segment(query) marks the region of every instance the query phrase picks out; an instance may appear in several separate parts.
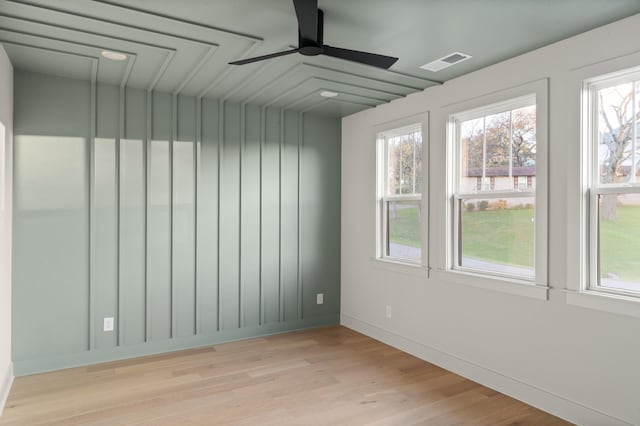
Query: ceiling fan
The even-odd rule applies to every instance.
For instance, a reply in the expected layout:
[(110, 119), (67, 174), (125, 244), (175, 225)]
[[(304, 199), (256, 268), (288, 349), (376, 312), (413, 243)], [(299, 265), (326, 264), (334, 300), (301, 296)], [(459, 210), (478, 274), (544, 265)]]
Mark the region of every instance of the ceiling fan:
[(325, 55), (381, 68), (387, 69), (393, 65), (399, 58), (330, 46), (323, 43), (323, 11), (317, 8), (317, 0), (293, 0), (298, 22), (299, 36), (299, 47), (296, 49), (230, 62), (231, 65), (241, 65), (295, 53), (299, 53), (303, 55), (310, 56)]

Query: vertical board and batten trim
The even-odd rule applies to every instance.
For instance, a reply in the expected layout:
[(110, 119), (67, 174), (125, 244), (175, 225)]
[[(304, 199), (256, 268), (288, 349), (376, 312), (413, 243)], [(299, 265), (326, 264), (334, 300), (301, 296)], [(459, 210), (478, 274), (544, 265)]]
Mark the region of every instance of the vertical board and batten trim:
[(151, 319), (149, 313), (149, 306), (151, 303), (151, 293), (149, 289), (149, 244), (148, 240), (149, 232), (149, 222), (148, 218), (149, 212), (149, 196), (150, 174), (150, 163), (152, 132), (152, 110), (153, 106), (152, 99), (152, 92), (148, 89), (145, 94), (145, 102), (146, 106), (145, 117), (146, 122), (145, 129), (145, 135), (143, 152), (144, 170), (144, 199), (143, 203), (144, 207), (144, 277), (145, 299), (145, 342), (149, 341), (152, 335), (151, 324)]
[(199, 247), (198, 231), (199, 217), (199, 199), (200, 177), (201, 148), (203, 127), (202, 121), (203, 109), (203, 98), (198, 96), (196, 99), (196, 122), (194, 148), (194, 282), (195, 286), (194, 293), (195, 302), (194, 311), (194, 324), (195, 334), (198, 335), (202, 329), (201, 321), (200, 292), (200, 281), (198, 278), (198, 269), (199, 265), (198, 258), (200, 254)]
[(121, 286), (122, 282), (122, 277), (121, 258), (122, 252), (121, 248), (122, 238), (122, 215), (121, 211), (122, 203), (122, 179), (121, 172), (122, 166), (121, 162), (122, 144), (122, 139), (124, 138), (125, 116), (125, 88), (121, 86), (119, 90), (118, 109), (118, 131), (116, 139), (116, 176), (117, 182), (116, 186), (117, 200), (116, 206), (117, 216), (117, 239), (116, 243), (117, 257), (117, 283), (116, 287), (117, 297), (116, 317), (117, 331), (117, 346), (121, 346), (124, 340), (124, 321), (122, 321), (122, 308), (123, 302), (122, 298), (123, 294)]
[(279, 121), (278, 160), (278, 244), (278, 301), (279, 321), (284, 322), (284, 300), (282, 264), (283, 263), (282, 250), (282, 154), (285, 135), (285, 109), (280, 109)]
[(198, 222), (199, 218), (198, 211), (198, 199), (199, 181), (198, 177), (199, 171), (199, 150), (202, 137), (202, 98), (198, 97), (195, 100), (195, 129), (193, 147), (193, 181), (194, 189), (193, 193), (194, 217), (194, 239), (193, 243), (194, 247), (193, 270), (194, 282), (194, 335), (198, 334), (201, 328), (200, 321), (199, 291), (200, 284), (198, 278)]
[(262, 106), (260, 109), (260, 126), (259, 149), (259, 210), (260, 214), (259, 219), (259, 267), (258, 271), (259, 283), (259, 324), (261, 325), (265, 323), (264, 309), (264, 296), (262, 275), (263, 263), (262, 249), (263, 249), (263, 178), (263, 153), (266, 136), (266, 107)]
[(171, 120), (170, 124), (171, 128), (169, 144), (169, 235), (169, 267), (170, 271), (169, 275), (170, 285), (170, 338), (176, 337), (177, 333), (175, 298), (174, 261), (174, 197), (174, 144), (177, 138), (178, 124), (177, 117), (178, 113), (177, 96), (174, 92), (170, 97), (171, 101)]
[(246, 141), (246, 104), (242, 103), (240, 106), (240, 133), (238, 167), (239, 167), (238, 204), (239, 219), (238, 224), (238, 324), (239, 328), (244, 328), (244, 315), (242, 269), (242, 198), (243, 166), (243, 150), (245, 149)]
[[(96, 79), (83, 102), (90, 102), (89, 140), (85, 145), (84, 160), (88, 211), (87, 238), (88, 333), (83, 329), (81, 342), (90, 354), (35, 355), (15, 361), (18, 375), (51, 368), (43, 366), (71, 366), (77, 360), (104, 359), (121, 354), (143, 354), (158, 348), (182, 347), (187, 342), (215, 342), (225, 336), (247, 337), (294, 327), (325, 323), (328, 317), (314, 314), (304, 319), (301, 262), (302, 205), (302, 115), (298, 113), (298, 123), (289, 109), (219, 100), (160, 93), (150, 88), (140, 90), (113, 85), (113, 92), (103, 92)], [(179, 205), (182, 183), (194, 195), (186, 201), (195, 211), (187, 216), (187, 233), (194, 232), (193, 241), (186, 240), (189, 252), (193, 243), (193, 253), (179, 257), (182, 215)], [(109, 209), (115, 231), (113, 240), (103, 240), (100, 208)], [(111, 344), (99, 323), (103, 314), (116, 316)], [(184, 161), (176, 157), (180, 136), (191, 143)], [(97, 151), (96, 139), (110, 138), (109, 117), (115, 137)], [(103, 245), (115, 254), (112, 262), (98, 258)], [(112, 284), (115, 300), (100, 298), (101, 290)], [(111, 280), (100, 280), (98, 274), (106, 267), (116, 275)], [(101, 188), (102, 181), (112, 185), (111, 196)], [(182, 293), (182, 282), (195, 294)], [(106, 149), (114, 158), (98, 156)], [(158, 132), (158, 147), (153, 143), (154, 132)], [(183, 269), (189, 280), (181, 280)], [(224, 254), (225, 246), (233, 251)], [(25, 86), (24, 91), (36, 95)]]
[(94, 174), (95, 166), (95, 162), (94, 149), (97, 130), (97, 120), (96, 116), (97, 104), (97, 81), (95, 77), (97, 74), (97, 65), (96, 61), (92, 61), (92, 75), (90, 93), (90, 133), (87, 145), (88, 148), (85, 154), (88, 166), (85, 173), (88, 177), (87, 193), (88, 211), (88, 233), (87, 237), (88, 265), (87, 275), (88, 281), (88, 336), (87, 349), (90, 351), (95, 348), (95, 336), (94, 299), (95, 291), (94, 286), (95, 282), (94, 277), (94, 261), (95, 251), (92, 246), (94, 231), (93, 233), (95, 219), (94, 215), (95, 209), (95, 190), (94, 192), (95, 178)]
[(222, 174), (221, 170), (222, 166), (222, 161), (224, 133), (224, 120), (225, 116), (224, 112), (225, 100), (219, 100), (218, 105), (218, 141), (217, 148), (218, 152), (217, 161), (217, 233), (217, 268), (216, 275), (217, 273), (216, 286), (217, 296), (216, 300), (217, 304), (217, 325), (216, 330), (221, 332), (221, 324), (222, 318), (220, 298), (221, 293), (220, 278), (220, 251), (221, 245), (220, 240), (221, 220), (220, 216), (221, 210), (221, 178)]
[(298, 115), (298, 164), (298, 208), (297, 216), (298, 221), (297, 225), (298, 227), (297, 231), (298, 245), (297, 279), (298, 299), (298, 319), (303, 319), (303, 297), (302, 274), (302, 258), (301, 254), (302, 232), (302, 218), (301, 211), (302, 207), (301, 196), (302, 179), (301, 166), (303, 143), (303, 138), (304, 112), (300, 112)]

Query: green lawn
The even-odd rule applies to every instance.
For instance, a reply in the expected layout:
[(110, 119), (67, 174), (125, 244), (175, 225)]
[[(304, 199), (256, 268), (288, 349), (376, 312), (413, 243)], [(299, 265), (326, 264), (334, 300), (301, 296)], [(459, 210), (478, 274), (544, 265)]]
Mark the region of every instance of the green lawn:
[[(419, 209), (415, 202), (406, 202), (405, 205), (401, 205), (394, 211), (390, 212), (390, 242), (418, 248), (421, 248), (420, 235), (420, 225), (418, 217)], [(414, 205), (406, 205), (410, 203)]]
[[(463, 256), (489, 261), (518, 266), (533, 267), (534, 257), (534, 249), (533, 244), (534, 236), (533, 209), (507, 209), (503, 210), (463, 212), (463, 235), (462, 246)], [(640, 206), (624, 206), (618, 208), (618, 218), (616, 222), (602, 221), (601, 228), (601, 259), (603, 275), (613, 274), (623, 280), (640, 280)], [(418, 213), (418, 208), (405, 208), (396, 210), (395, 218), (391, 218), (391, 242), (420, 248)]]
[(462, 256), (518, 266), (533, 267), (534, 257), (534, 224), (532, 220), (534, 213), (532, 208), (526, 209), (507, 209), (503, 210), (463, 212), (462, 221)]
[(617, 208), (617, 220), (614, 222), (602, 220), (601, 225), (601, 251), (600, 249), (602, 276), (613, 274), (623, 280), (629, 280), (640, 281), (640, 206), (622, 206)]
[[(533, 224), (530, 220), (533, 216), (533, 209), (485, 211), (464, 212), (463, 221), (463, 256), (492, 261), (522, 266), (533, 266), (533, 260)], [(396, 243), (414, 247), (420, 247), (419, 235), (418, 208), (399, 208), (391, 219), (390, 241)]]

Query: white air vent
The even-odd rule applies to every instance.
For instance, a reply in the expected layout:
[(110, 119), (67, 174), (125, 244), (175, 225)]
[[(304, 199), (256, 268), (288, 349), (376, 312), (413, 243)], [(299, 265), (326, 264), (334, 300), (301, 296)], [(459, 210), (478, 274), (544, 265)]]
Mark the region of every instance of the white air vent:
[(430, 71), (435, 72), (443, 69), (463, 61), (471, 58), (471, 56), (463, 53), (458, 52), (454, 52), (443, 57), (439, 59), (429, 63), (421, 66), (420, 68)]

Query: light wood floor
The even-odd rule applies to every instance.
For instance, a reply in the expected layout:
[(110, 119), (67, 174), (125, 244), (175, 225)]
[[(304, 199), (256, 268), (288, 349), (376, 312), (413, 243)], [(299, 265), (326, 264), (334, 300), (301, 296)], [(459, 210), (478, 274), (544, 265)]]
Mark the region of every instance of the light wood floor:
[(546, 413), (343, 327), (326, 328), (259, 338), (198, 349), (17, 378), (0, 421), (0, 425), (181, 425), (185, 424), (304, 425), (407, 425), (414, 424), (437, 425), (467, 424), (478, 425), (554, 425), (567, 423)]

